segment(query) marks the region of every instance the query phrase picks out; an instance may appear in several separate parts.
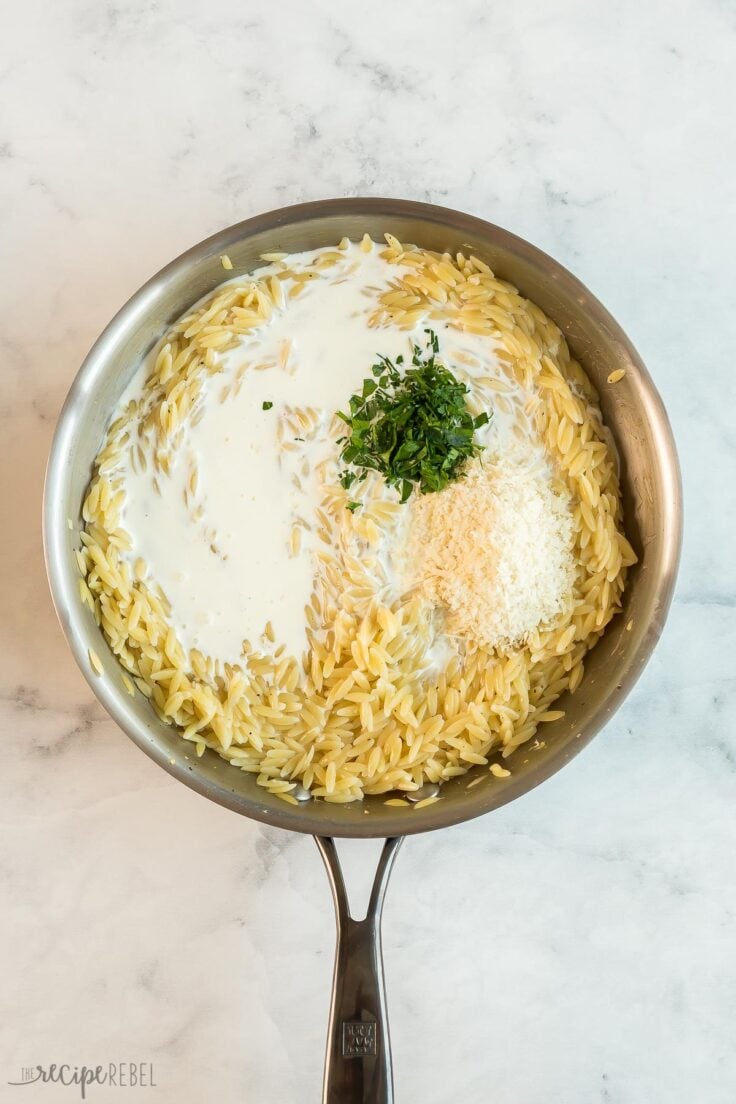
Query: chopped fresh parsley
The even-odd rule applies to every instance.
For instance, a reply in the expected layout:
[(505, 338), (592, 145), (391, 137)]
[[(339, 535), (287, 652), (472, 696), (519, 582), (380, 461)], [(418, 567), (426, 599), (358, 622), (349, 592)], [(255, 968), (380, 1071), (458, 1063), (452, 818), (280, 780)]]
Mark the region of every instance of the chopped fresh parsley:
[(346, 508), (350, 511), (354, 513), (356, 509), (358, 509), (361, 504), (359, 501), (351, 501), (347, 503)]
[(265, 411), (270, 410), (273, 406), (274, 405), (272, 401), (264, 401), (262, 404), (262, 409)]
[(413, 346), (412, 366), (402, 372), (403, 356), (396, 357), (396, 364), (383, 355), (371, 369), (373, 378), (363, 380), (362, 390), (351, 397), (349, 413), (338, 412), (348, 428), (348, 435), (339, 439), (342, 460), (346, 466), (340, 477), (342, 486), (347, 489), (368, 470), (379, 471), (389, 484), (398, 488), (403, 504), (417, 487), (422, 494), (438, 491), (462, 476), (465, 463), (483, 448), (474, 441), (474, 431), (490, 421), (486, 412), (474, 417), (466, 407), (465, 396), (470, 390), (438, 361), (439, 345), (435, 332), (427, 329), (428, 341), (424, 353), (418, 345)]

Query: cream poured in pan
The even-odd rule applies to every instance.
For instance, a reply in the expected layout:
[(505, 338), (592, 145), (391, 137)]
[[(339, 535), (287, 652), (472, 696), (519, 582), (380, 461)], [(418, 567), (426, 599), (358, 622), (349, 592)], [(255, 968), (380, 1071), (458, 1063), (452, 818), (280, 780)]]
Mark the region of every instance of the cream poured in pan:
[[(208, 383), (200, 422), (188, 428), (165, 483), (157, 476), (149, 455), (145, 471), (128, 463), (123, 475), (126, 494), (124, 525), (132, 538), (136, 556), (141, 556), (171, 603), (173, 620), (184, 646), (233, 663), (241, 656), (243, 638), (258, 641), (270, 621), (274, 639), (299, 655), (306, 645), (304, 607), (309, 601), (313, 585), (320, 465), (336, 461), (335, 440), (327, 431), (335, 412), (344, 408), (380, 354), (393, 359), (410, 354), (412, 342), (426, 342), (422, 323), (406, 331), (393, 326), (371, 327), (368, 321), (394, 273), (376, 253), (365, 253), (355, 244), (326, 276), (309, 282), (287, 309), (226, 355), (224, 370)], [(500, 379), (493, 343), (480, 336), (440, 328), (444, 361), (471, 389), (475, 378)], [(513, 414), (495, 405), (491, 422), (478, 433), (478, 440), (494, 455), (518, 445), (512, 435)], [(289, 415), (304, 408), (315, 412), (319, 429), (306, 437)], [(140, 394), (151, 363), (143, 366), (122, 397), (120, 409)], [(325, 249), (289, 257), (289, 267), (297, 273), (307, 271)], [(525, 400), (523, 389), (504, 385), (512, 412)], [(396, 569), (386, 549), (381, 550), (396, 595)], [(291, 537), (297, 525), (300, 550), (295, 554)], [(189, 486), (196, 471), (196, 492)], [(150, 452), (156, 445), (151, 439), (145, 447)]]

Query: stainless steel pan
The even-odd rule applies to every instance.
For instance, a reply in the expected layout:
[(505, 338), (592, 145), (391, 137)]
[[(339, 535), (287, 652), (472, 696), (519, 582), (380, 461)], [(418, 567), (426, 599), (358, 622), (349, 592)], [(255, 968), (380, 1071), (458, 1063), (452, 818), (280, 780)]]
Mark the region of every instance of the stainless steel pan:
[[(654, 385), (630, 341), (606, 310), (576, 278), (544, 253), (504, 230), (474, 217), (426, 204), (386, 199), (336, 199), (280, 209), (239, 223), (196, 245), (157, 274), (129, 300), (100, 337), (77, 375), (60, 416), (49, 459), (44, 501), (44, 538), (48, 573), (56, 610), (75, 657), (96, 696), (129, 737), (170, 774), (207, 797), (239, 813), (282, 828), (315, 835), (330, 876), (339, 926), (325, 1078), (324, 1102), (387, 1104), (393, 1096), (380, 947), (380, 912), (387, 879), (402, 836), (447, 826), (484, 814), (529, 791), (562, 767), (599, 731), (633, 687), (661, 632), (673, 591), (681, 539), (682, 513), (679, 468), (668, 419)], [(256, 785), (252, 775), (237, 771), (209, 750), (200, 760), (184, 754), (189, 750), (174, 730), (161, 723), (142, 698), (127, 696), (114, 658), (92, 618), (79, 601), (73, 548), (76, 538), (66, 519), (79, 526), (82, 497), (113, 406), (139, 361), (173, 320), (223, 280), (220, 254), (228, 253), (237, 272), (256, 267), (262, 252), (304, 250), (335, 243), (344, 235), (355, 238), (367, 232), (379, 240), (386, 231), (430, 249), (473, 252), (535, 302), (559, 325), (599, 391), (605, 417), (621, 457), (626, 530), (639, 556), (624, 595), (625, 607), (588, 658), (584, 680), (576, 693), (561, 700), (565, 718), (546, 727), (544, 746), (534, 752), (523, 746), (506, 762), (512, 775), (500, 781), (482, 767), (443, 785), (441, 801), (420, 809), (385, 806), (383, 798), (368, 799), (363, 805), (333, 805), (313, 801), (291, 807)], [(351, 919), (334, 842), (334, 837), (387, 837), (366, 920)], [(106, 675), (97, 678), (88, 665), (90, 647), (102, 658)], [(625, 367), (625, 378), (614, 386), (606, 384), (609, 373)]]

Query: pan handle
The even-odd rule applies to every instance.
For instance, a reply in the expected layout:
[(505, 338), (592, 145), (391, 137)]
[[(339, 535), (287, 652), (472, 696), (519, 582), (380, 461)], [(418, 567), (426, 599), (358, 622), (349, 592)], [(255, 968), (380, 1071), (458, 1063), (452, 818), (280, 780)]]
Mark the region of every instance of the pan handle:
[(365, 919), (356, 921), (351, 915), (341, 868), (334, 840), (326, 837), (314, 837), (327, 870), (334, 902), (337, 926), (337, 940), (324, 1079), (323, 1104), (394, 1104), (390, 1040), (386, 1004), (381, 943), (381, 915), (387, 883), (403, 837), (387, 838), (380, 858)]

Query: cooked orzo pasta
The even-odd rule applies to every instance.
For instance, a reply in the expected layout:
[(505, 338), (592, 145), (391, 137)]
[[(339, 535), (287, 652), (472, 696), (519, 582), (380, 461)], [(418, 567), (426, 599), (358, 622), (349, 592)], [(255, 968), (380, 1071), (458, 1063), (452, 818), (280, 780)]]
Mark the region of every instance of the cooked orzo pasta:
[(156, 711), (202, 754), (209, 747), (288, 802), (310, 796), (343, 803), (382, 793), (393, 802), (429, 783), (442, 783), (478, 764), (505, 778), (498, 761), (533, 736), (539, 723), (557, 718), (553, 701), (581, 683), (585, 655), (619, 608), (627, 568), (636, 558), (624, 534), (616, 466), (593, 388), (555, 324), (475, 256), (430, 253), (387, 236), (383, 247), (368, 239), (296, 255), (268, 255), (258, 271), (229, 279), (170, 328), (130, 383), (108, 430), (83, 507), (79, 588), (118, 659)]

